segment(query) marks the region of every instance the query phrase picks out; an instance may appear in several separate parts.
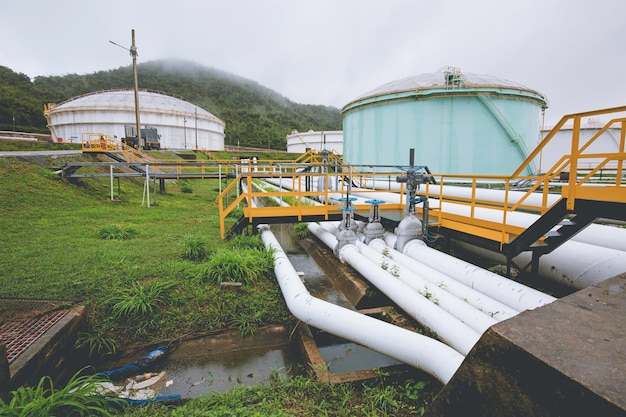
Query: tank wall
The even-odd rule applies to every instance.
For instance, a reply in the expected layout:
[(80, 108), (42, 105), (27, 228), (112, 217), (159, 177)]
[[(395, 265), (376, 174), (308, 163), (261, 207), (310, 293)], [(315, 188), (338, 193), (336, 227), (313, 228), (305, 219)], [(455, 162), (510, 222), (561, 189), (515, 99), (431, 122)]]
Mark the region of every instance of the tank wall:
[(306, 152), (307, 148), (320, 151), (325, 148), (339, 154), (343, 154), (343, 132), (334, 131), (332, 132), (310, 132), (294, 134), (287, 136), (287, 152), (302, 153)]
[[(547, 172), (565, 155), (571, 155), (572, 129), (568, 128), (559, 130), (555, 135), (541, 152), (535, 161), (537, 166), (541, 172)], [(601, 135), (585, 150), (585, 154), (614, 153), (619, 152), (619, 148), (621, 131), (617, 128), (609, 128)], [(579, 148), (581, 147), (599, 131), (599, 128), (580, 128)], [(598, 165), (603, 158), (581, 158), (578, 162), (579, 167), (584, 168), (592, 168)], [(616, 168), (616, 161), (611, 165), (607, 165), (606, 168)], [(541, 137), (545, 137), (550, 131), (543, 131)]]
[[(196, 119), (195, 114), (169, 113), (142, 111), (140, 118), (141, 125), (155, 127), (161, 136), (161, 144), (162, 148), (187, 149), (197, 148), (211, 150), (224, 150), (224, 124), (214, 119), (199, 114)], [(54, 138), (66, 142), (81, 142), (83, 132), (99, 132), (108, 134), (119, 139), (125, 136), (124, 125), (135, 125), (135, 115), (134, 111), (115, 110), (111, 111), (74, 111), (55, 112), (50, 115), (51, 121), (50, 128)]]
[[(353, 164), (396, 165), (409, 165), (409, 148), (415, 148), (415, 165), (426, 165), (433, 173), (508, 175), (516, 169), (534, 147), (540, 134), (541, 107), (535, 102), (491, 97), (492, 109), (476, 96), (449, 96), (429, 99), (390, 102), (358, 108), (343, 115), (344, 159)], [(501, 118), (494, 115), (493, 106), (522, 139), (522, 150), (513, 142)]]

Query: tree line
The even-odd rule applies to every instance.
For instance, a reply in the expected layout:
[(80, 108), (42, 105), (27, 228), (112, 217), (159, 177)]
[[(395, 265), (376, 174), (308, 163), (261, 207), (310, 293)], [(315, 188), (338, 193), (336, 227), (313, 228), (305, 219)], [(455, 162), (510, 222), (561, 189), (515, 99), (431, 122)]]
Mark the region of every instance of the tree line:
[[(273, 91), (255, 82), (235, 75), (187, 61), (158, 60), (138, 64), (139, 88), (159, 91), (172, 96), (184, 99), (210, 112), (225, 122), (225, 144), (278, 149), (286, 149), (285, 137), (294, 130), (305, 132), (309, 130), (321, 131), (342, 130), (342, 125), (339, 110), (331, 106), (301, 104), (293, 102)], [(37, 133), (49, 133), (43, 113), (44, 104), (63, 102), (74, 97), (103, 90), (133, 88), (133, 75), (131, 66), (81, 75), (73, 74), (58, 76), (36, 76), (33, 81), (25, 74), (17, 73), (6, 67), (0, 66), (0, 130), (13, 130)]]

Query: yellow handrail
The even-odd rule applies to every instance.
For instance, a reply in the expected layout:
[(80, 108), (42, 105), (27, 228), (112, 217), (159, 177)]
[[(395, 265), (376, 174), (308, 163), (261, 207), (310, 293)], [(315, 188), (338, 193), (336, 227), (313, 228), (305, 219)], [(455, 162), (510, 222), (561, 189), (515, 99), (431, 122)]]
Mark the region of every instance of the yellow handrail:
[[(519, 210), (532, 211), (542, 215), (561, 199), (567, 199), (567, 209), (573, 210), (577, 198), (626, 203), (626, 188), (622, 184), (623, 169), (626, 158), (626, 118), (613, 118), (582, 146), (579, 142), (581, 118), (626, 112), (626, 106), (612, 108), (568, 115), (564, 116), (511, 176), (443, 174), (432, 174), (438, 185), (427, 184), (419, 194), (439, 200), (439, 207), (434, 207), (431, 216), (437, 225), (479, 235), (506, 244), (523, 232), (523, 228), (507, 224), (508, 213)], [(521, 175), (563, 126), (569, 121), (573, 122), (571, 145), (567, 153), (555, 163), (547, 172), (530, 175)], [(397, 173), (368, 173), (358, 172), (350, 165), (337, 164), (337, 173), (307, 173), (283, 172), (276, 174), (262, 174), (277, 177), (292, 177), (295, 185), (304, 174), (317, 178), (325, 175), (330, 183), (330, 177), (343, 176), (361, 186), (367, 185), (370, 178), (387, 175), (397, 175)], [(617, 152), (586, 154), (588, 147), (607, 130), (617, 124), (621, 130), (620, 146)], [(505, 196), (504, 201), (498, 202), (478, 199), (476, 191), (480, 184), (489, 182), (502, 184)], [(249, 189), (245, 197), (239, 197), (224, 209), (223, 193), (218, 199), (220, 209), (221, 231), (224, 238), (223, 217), (242, 201), (251, 201), (251, 197), (261, 197), (264, 193)], [(444, 196), (443, 186), (447, 184), (457, 184), (468, 180), (472, 187), (470, 198)], [(502, 211), (502, 222), (483, 221), (475, 215), (479, 208), (497, 209)], [(444, 211), (446, 201), (469, 206), (470, 216), (462, 216)], [(589, 186), (590, 181), (601, 171), (610, 167), (614, 173), (599, 186)], [(296, 161), (302, 164), (319, 165), (319, 154), (311, 150)], [(513, 200), (510, 192), (518, 182), (523, 180), (530, 184), (522, 196)], [(298, 190), (295, 194), (291, 191), (283, 194), (298, 199), (308, 196), (315, 196), (316, 192)], [(553, 201), (548, 198), (552, 185), (561, 186), (560, 196)], [(242, 173), (237, 180), (250, 184), (256, 173)], [(539, 190), (542, 194), (541, 204), (531, 204), (528, 199)], [(274, 207), (270, 210), (264, 208), (263, 215), (282, 216), (280, 208)], [(256, 210), (249, 207), (243, 210), (250, 221), (254, 218)], [(581, 168), (581, 161), (598, 160), (592, 168)], [(561, 180), (562, 173), (570, 173), (566, 183)], [(326, 205), (326, 212), (337, 209)], [(342, 189), (335, 192), (346, 192)]]

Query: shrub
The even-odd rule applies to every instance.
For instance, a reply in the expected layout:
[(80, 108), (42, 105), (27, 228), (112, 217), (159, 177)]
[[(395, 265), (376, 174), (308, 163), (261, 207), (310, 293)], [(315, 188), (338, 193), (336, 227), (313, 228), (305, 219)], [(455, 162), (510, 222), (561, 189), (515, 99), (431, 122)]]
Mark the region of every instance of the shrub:
[(206, 242), (201, 238), (192, 234), (188, 234), (184, 236), (182, 244), (182, 251), (180, 255), (183, 259), (191, 260), (196, 261), (200, 261), (208, 257), (209, 253)]
[(99, 238), (107, 240), (116, 239), (123, 240), (133, 238), (137, 234), (135, 230), (130, 226), (122, 226), (115, 224), (110, 224), (101, 228), (98, 232)]

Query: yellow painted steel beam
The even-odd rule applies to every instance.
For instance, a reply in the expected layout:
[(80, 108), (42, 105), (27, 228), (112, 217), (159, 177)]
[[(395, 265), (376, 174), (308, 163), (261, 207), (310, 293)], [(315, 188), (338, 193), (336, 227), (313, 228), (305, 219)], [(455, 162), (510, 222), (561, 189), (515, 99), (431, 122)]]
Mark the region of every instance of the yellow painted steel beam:
[[(614, 202), (626, 204), (626, 187), (622, 186), (577, 186), (575, 192), (576, 198), (588, 200)], [(562, 192), (564, 196), (571, 194), (569, 186), (564, 186)]]
[(439, 226), (480, 237), (499, 242), (502, 244), (510, 242), (510, 235), (505, 233), (504, 236), (501, 231), (498, 231), (484, 228), (467, 223), (454, 221), (453, 220), (443, 219), (439, 224)]

